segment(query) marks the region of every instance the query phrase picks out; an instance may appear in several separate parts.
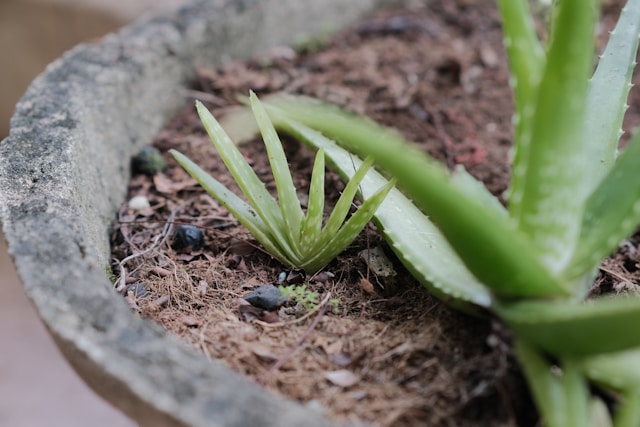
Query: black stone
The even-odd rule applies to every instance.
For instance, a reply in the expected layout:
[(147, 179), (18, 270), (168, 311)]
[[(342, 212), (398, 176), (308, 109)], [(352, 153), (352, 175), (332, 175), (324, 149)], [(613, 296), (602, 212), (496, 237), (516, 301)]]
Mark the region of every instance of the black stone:
[(176, 229), (173, 237), (172, 248), (177, 251), (181, 251), (185, 252), (192, 251), (197, 251), (202, 249), (204, 245), (204, 239), (202, 231), (198, 227), (190, 225), (179, 225)]

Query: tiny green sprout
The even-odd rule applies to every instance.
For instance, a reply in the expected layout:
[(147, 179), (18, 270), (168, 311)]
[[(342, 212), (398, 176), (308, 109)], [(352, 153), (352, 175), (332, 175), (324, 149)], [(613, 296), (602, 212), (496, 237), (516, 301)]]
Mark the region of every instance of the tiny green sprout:
[(277, 288), (279, 288), (282, 296), (288, 300), (294, 301), (301, 304), (305, 310), (310, 311), (314, 310), (317, 306), (319, 302), (319, 292), (309, 290), (306, 285), (292, 285), (284, 286), (282, 285)]
[(325, 155), (322, 149), (317, 152), (312, 172), (307, 211), (303, 212), (292, 178), (281, 142), (269, 117), (255, 94), (251, 92), (250, 101), (253, 114), (263, 137), (276, 186), (278, 199), (271, 196), (231, 139), (210, 112), (199, 101), (195, 105), (206, 130), (225, 164), (246, 198), (247, 203), (179, 152), (172, 150), (171, 154), (206, 190), (238, 219), (265, 248), (270, 254), (288, 266), (304, 269), (308, 273), (313, 274), (329, 263), (353, 241), (366, 225), (393, 186), (393, 181), (381, 187), (373, 196), (369, 198), (347, 219), (348, 214), (361, 182), (374, 163), (368, 158), (349, 181), (323, 227)]
[(337, 314), (339, 311), (339, 298), (331, 298), (328, 302), (328, 303), (331, 307), (333, 311), (333, 312)]
[(106, 265), (105, 268), (105, 272), (108, 278), (112, 284), (115, 284), (117, 280), (117, 278), (112, 269), (110, 265)]

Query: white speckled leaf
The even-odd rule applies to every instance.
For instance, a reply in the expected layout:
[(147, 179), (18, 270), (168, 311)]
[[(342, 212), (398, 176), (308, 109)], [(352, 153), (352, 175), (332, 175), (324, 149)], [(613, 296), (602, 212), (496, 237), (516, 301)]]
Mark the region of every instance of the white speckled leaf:
[(587, 194), (592, 192), (612, 166), (616, 157), (619, 139), (622, 132), (621, 128), (627, 105), (626, 101), (631, 87), (631, 77), (636, 64), (636, 57), (640, 32), (640, 1), (630, 0), (624, 7), (615, 28), (610, 34), (610, 38), (600, 59), (596, 70), (590, 82), (585, 115), (582, 149), (586, 152), (589, 173), (584, 176), (583, 188)]
[(636, 133), (613, 167), (588, 200), (586, 205), (578, 247), (567, 269), (566, 276), (571, 279), (588, 272), (600, 263), (602, 259), (615, 250), (622, 240), (629, 236), (636, 228), (640, 221), (640, 175), (638, 167), (640, 163), (640, 133)]
[(452, 176), (452, 183), (469, 197), (473, 198), (487, 208), (493, 210), (497, 216), (500, 216), (506, 219), (508, 216), (508, 212), (496, 197), (491, 194), (481, 181), (478, 180), (466, 171), (463, 165), (457, 165)]
[(600, 384), (619, 390), (635, 390), (640, 391), (640, 348), (634, 348), (634, 349), (613, 353), (599, 355), (586, 358), (581, 362), (583, 369), (588, 377), (592, 380)]
[(496, 312), (515, 333), (520, 338), (557, 356), (587, 356), (602, 353), (620, 351), (640, 346), (640, 335), (634, 326), (640, 324), (640, 297), (603, 297), (585, 302), (571, 301), (527, 300), (520, 302), (504, 302), (494, 305)]
[(592, 40), (595, 17), (595, 8), (592, 1), (576, 0), (560, 1), (552, 39), (539, 89), (531, 129), (531, 141), (526, 165), (517, 165), (525, 168), (522, 189), (511, 193), (510, 203), (521, 203), (520, 210), (511, 212), (520, 230), (529, 236), (545, 265), (554, 273), (565, 267), (574, 249), (579, 235), (579, 219), (583, 214), (584, 199), (581, 188), (583, 176), (588, 173), (581, 149), (583, 117), (588, 81), (592, 66), (592, 45), (581, 40)]
[[(515, 111), (513, 118), (515, 130), (513, 149), (513, 162), (511, 183), (508, 194), (521, 193), (528, 160), (532, 121), (535, 108), (537, 91), (545, 61), (544, 51), (538, 39), (529, 10), (529, 2), (525, 0), (499, 0), (498, 4), (502, 18), (502, 23), (505, 47), (507, 51), (510, 69), (510, 84), (514, 93)], [(509, 210), (518, 217), (521, 204), (521, 200), (510, 198)]]

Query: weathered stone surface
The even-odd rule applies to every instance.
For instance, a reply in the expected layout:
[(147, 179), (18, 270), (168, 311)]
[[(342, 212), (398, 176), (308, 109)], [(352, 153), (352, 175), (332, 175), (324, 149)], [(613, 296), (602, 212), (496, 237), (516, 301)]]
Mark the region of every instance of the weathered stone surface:
[(31, 86), (17, 106), (8, 138), (0, 144), (0, 213), (8, 246), (29, 297), (66, 357), (95, 390), (144, 426), (316, 426), (327, 425), (320, 415), (297, 404), (270, 395), (224, 367), (222, 363), (213, 362), (164, 333), (160, 327), (138, 317), (113, 290), (104, 269), (108, 263), (108, 226), (125, 194), (131, 156), (139, 151), (183, 103), (183, 91), (194, 77), (194, 66), (214, 66), (230, 59), (248, 56), (265, 48), (323, 32), (341, 26), (383, 1), (365, 0), (325, 0), (321, 2), (302, 2), (298, 0), (196, 0), (170, 14), (152, 16), (102, 40), (99, 44), (79, 46), (54, 63)]

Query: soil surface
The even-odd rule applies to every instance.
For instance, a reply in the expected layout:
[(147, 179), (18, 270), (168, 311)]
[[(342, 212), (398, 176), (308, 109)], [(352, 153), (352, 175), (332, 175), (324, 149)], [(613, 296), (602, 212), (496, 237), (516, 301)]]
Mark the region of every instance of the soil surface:
[[(200, 83), (188, 94), (184, 109), (158, 136), (153, 144), (163, 153), (169, 167), (153, 177), (136, 173), (131, 180), (129, 196), (146, 196), (151, 207), (136, 211), (124, 203), (113, 229), (113, 270), (130, 291), (124, 293), (132, 308), (153, 319), (213, 359), (220, 359), (272, 391), (317, 408), (336, 421), (365, 421), (381, 426), (495, 426), (536, 425), (538, 419), (510, 347), (510, 336), (496, 321), (457, 314), (429, 294), (398, 262), (373, 226), (368, 226), (358, 239), (323, 271), (312, 277), (287, 269), (264, 252), (247, 231), (165, 154), (171, 148), (177, 148), (230, 188), (238, 191), (195, 115), (192, 97), (204, 101), (216, 117), (223, 117), (237, 102), (236, 97), (254, 90), (259, 96), (282, 91), (313, 96), (364, 114), (398, 130), (450, 167), (460, 163), (500, 198), (509, 181), (508, 153), (512, 136), (512, 101), (498, 15), (493, 1), (430, 1), (428, 6), (418, 4), (409, 9), (384, 11), (327, 40), (315, 40), (295, 49), (282, 46), (248, 62), (236, 62), (218, 70), (200, 70)], [(635, 292), (639, 277), (638, 237), (634, 237), (603, 265), (593, 292)], [(303, 284), (318, 295), (316, 308), (304, 308), (291, 301), (278, 310), (266, 311), (250, 306), (241, 298), (263, 284)], [(307, 192), (314, 154), (292, 141), (284, 141), (296, 185), (302, 197)], [(262, 141), (256, 140), (242, 146), (241, 151), (270, 190), (276, 192)], [(176, 250), (174, 231), (182, 224), (196, 225), (204, 232), (204, 247)], [(360, 252), (376, 248), (385, 252), (396, 275), (392, 277), (376, 276)], [(335, 203), (344, 185), (333, 172), (326, 172), (327, 204)], [(613, 4), (606, 7), (600, 47), (620, 8)], [(638, 122), (638, 96), (633, 95), (626, 130)], [(325, 302), (337, 298), (337, 308)]]

